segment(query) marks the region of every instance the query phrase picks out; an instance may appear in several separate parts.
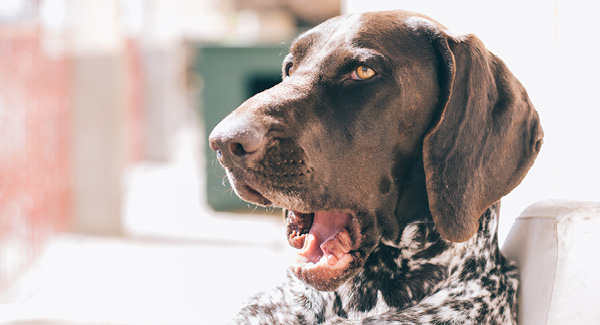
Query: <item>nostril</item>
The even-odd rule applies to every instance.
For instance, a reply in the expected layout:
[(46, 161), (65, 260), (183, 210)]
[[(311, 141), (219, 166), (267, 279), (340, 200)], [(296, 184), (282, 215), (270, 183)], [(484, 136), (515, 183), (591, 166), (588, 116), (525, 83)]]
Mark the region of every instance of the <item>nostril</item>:
[(231, 143), (230, 145), (230, 149), (233, 154), (239, 157), (243, 157), (248, 153), (244, 148), (242, 144), (238, 143)]
[(217, 125), (209, 137), (209, 144), (211, 149), (216, 152), (217, 157), (220, 163), (229, 166), (247, 167), (254, 164), (265, 142), (266, 132), (261, 124), (253, 124), (249, 123), (248, 119), (233, 115), (230, 116)]

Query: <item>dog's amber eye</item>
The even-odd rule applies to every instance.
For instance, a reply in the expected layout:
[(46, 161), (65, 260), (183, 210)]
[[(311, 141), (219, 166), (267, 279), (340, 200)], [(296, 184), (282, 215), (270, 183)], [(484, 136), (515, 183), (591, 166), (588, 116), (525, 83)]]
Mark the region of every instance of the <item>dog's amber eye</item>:
[(355, 80), (365, 80), (373, 77), (376, 73), (374, 70), (367, 66), (359, 66), (359, 67), (355, 69), (352, 73), (351, 77)]

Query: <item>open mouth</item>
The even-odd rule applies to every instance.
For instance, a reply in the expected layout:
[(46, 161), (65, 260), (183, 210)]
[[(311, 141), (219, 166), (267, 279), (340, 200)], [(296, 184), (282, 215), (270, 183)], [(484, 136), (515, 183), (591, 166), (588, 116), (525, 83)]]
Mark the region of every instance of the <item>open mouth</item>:
[(287, 215), (288, 240), (291, 246), (297, 249), (297, 263), (291, 268), (297, 276), (312, 285), (320, 289), (328, 290), (336, 287), (347, 278), (348, 271), (355, 260), (354, 252), (360, 245), (360, 228), (352, 214), (339, 212), (321, 211), (310, 213), (304, 213), (288, 210)]
[[(359, 220), (356, 214), (342, 210), (330, 211), (300, 212), (296, 210), (285, 209), (288, 241), (292, 247), (297, 248), (296, 262), (291, 268), (292, 272), (300, 279), (319, 290), (331, 291), (336, 289), (359, 270), (360, 266), (364, 264), (367, 254), (361, 245), (366, 244)], [(237, 194), (244, 200), (265, 206), (274, 204), (286, 206), (290, 201), (283, 199), (274, 202), (269, 199), (258, 189), (249, 184), (249, 180), (235, 177), (234, 173), (227, 173)]]

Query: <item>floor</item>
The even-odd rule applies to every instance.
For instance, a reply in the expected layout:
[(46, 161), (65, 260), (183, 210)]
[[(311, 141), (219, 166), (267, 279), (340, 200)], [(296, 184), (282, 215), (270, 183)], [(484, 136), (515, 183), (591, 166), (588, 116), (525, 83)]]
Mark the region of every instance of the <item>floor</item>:
[(184, 130), (177, 139), (171, 163), (140, 163), (126, 172), (125, 190), (124, 225), (127, 235), (122, 237), (104, 237), (72, 233), (59, 236), (48, 245), (42, 255), (14, 286), (0, 296), (0, 324), (93, 324), (224, 324), (230, 319), (244, 300), (254, 293), (274, 285), (283, 278), (285, 269), (291, 260), (291, 250), (285, 242), (281, 217), (265, 215), (253, 210), (239, 214), (213, 212), (201, 203), (202, 192), (201, 179), (202, 161), (197, 154), (197, 130)]

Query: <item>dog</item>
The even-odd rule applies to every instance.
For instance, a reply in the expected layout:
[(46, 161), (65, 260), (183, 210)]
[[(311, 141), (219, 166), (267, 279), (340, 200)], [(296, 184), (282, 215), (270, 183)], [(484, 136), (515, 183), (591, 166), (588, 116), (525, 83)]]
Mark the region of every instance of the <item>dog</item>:
[(424, 15), (403, 11), (390, 11), (341, 16), (330, 19), (296, 38), (283, 62), (283, 82), (247, 100), (214, 128), (208, 140), (237, 195), (250, 203), (284, 208), (288, 243), (298, 250), (297, 263), (290, 268), (288, 280), (276, 289), (255, 295), (240, 311), (233, 322), (243, 324), (459, 324), (467, 323), (510, 324), (516, 323), (518, 271), (498, 250), (497, 231), (500, 199), (520, 183), (532, 165), (542, 145), (543, 133), (538, 116), (524, 88), (501, 60), (487, 50), (475, 35), (453, 35), (441, 24)]

